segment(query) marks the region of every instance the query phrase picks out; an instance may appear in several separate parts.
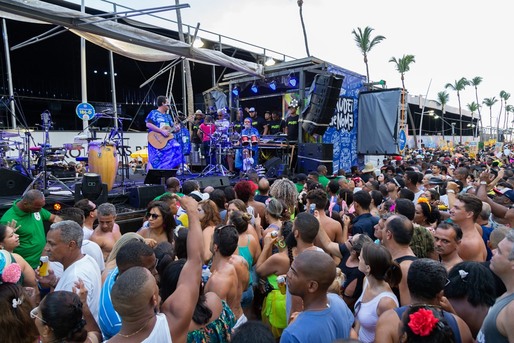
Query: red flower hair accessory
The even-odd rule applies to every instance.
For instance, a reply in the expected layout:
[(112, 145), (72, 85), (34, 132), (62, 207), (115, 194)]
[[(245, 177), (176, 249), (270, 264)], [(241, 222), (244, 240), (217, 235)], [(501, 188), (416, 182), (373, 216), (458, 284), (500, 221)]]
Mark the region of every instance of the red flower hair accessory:
[(414, 334), (424, 337), (425, 336), (429, 336), (433, 329), (439, 321), (434, 315), (432, 311), (428, 309), (420, 309), (414, 313), (409, 315), (410, 320), (408, 324), (409, 328), (411, 329)]

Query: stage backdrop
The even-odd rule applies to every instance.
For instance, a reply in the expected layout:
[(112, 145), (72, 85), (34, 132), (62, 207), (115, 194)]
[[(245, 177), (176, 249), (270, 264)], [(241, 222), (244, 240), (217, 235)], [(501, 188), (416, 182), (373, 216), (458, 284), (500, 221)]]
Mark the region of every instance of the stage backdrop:
[(337, 102), (335, 111), (330, 124), (327, 130), (323, 136), (323, 143), (332, 143), (334, 151), (333, 154), (333, 167), (334, 175), (340, 169), (344, 169), (349, 172), (352, 165), (358, 165), (357, 156), (357, 142), (358, 108), (358, 98), (359, 92), (365, 90), (363, 85), (365, 81), (365, 76), (357, 74), (342, 68), (333, 67), (328, 70), (334, 74), (344, 76), (343, 84), (341, 90), (340, 96)]

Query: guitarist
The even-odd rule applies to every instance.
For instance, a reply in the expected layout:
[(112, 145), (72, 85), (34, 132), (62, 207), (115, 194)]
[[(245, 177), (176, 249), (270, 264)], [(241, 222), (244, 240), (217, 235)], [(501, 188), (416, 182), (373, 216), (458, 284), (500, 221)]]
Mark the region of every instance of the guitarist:
[(175, 126), (171, 115), (169, 114), (170, 104), (167, 97), (162, 95), (157, 97), (157, 109), (152, 110), (145, 119), (146, 126), (149, 130), (148, 143), (148, 169), (170, 169), (177, 168), (182, 161), (181, 147), (177, 140), (172, 137), (175, 130)]

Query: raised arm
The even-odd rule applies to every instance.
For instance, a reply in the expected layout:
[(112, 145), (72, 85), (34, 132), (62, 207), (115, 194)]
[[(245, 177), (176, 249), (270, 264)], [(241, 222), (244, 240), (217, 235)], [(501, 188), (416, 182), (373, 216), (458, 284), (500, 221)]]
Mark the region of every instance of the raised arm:
[(331, 241), (327, 234), (322, 226), (320, 226), (318, 233), (314, 242), (317, 246), (321, 247), (326, 253), (328, 253), (333, 256), (337, 257), (342, 258), (342, 255), (339, 248), (339, 244)]
[(189, 224), (189, 231), (187, 241), (187, 260), (180, 274), (176, 290), (162, 305), (161, 310), (167, 316), (173, 342), (185, 340), (196, 304), (198, 300), (200, 286), (203, 261), (202, 262), (203, 240), (198, 211), (198, 203), (192, 198), (188, 196), (184, 196), (181, 200), (181, 206), (185, 209), (188, 214)]

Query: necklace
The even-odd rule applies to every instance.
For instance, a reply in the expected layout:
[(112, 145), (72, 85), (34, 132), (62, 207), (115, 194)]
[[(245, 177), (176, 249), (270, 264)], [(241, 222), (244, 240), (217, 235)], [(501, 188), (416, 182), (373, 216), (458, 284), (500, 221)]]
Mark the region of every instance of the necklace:
[(153, 316), (149, 318), (143, 326), (136, 331), (130, 334), (123, 334), (120, 332), (117, 334), (125, 338), (128, 338), (133, 336), (141, 332), (148, 324), (153, 317)]

